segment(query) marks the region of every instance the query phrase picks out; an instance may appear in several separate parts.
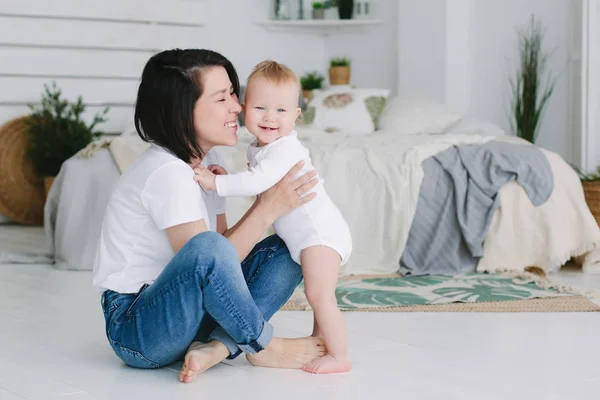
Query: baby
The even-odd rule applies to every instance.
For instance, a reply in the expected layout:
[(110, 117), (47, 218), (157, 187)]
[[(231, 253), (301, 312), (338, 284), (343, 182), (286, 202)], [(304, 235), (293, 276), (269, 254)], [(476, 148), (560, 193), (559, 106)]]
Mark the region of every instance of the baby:
[[(314, 321), (313, 336), (323, 337), (328, 352), (325, 356), (317, 358), (303, 367), (304, 371), (320, 374), (350, 371), (351, 365), (347, 351), (346, 329), (342, 315), (337, 306), (335, 291), (340, 268), (348, 259), (352, 250), (352, 241), (349, 228), (341, 213), (325, 191), (322, 180), (317, 176), (319, 182), (313, 190), (317, 195), (313, 200), (278, 219), (273, 226), (276, 232), (285, 242), (294, 261), (301, 265), (305, 283), (306, 298), (314, 311)], [(298, 105), (300, 88), (297, 77), (291, 69), (273, 61), (265, 61), (258, 64), (248, 78), (245, 102), (242, 106), (248, 131), (257, 138), (248, 148), (249, 170), (234, 174), (225, 174), (221, 171), (216, 175), (204, 166), (196, 170), (196, 179), (205, 190), (215, 190), (221, 196), (252, 196), (260, 194), (275, 184), (300, 160), (304, 161), (303, 169), (299, 172), (299, 176), (314, 169), (308, 151), (298, 139), (295, 130), (295, 122), (301, 111)]]

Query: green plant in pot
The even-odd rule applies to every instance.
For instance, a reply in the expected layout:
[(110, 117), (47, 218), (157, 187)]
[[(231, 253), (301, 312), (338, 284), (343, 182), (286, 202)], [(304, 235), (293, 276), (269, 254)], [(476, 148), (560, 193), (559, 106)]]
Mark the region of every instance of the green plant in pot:
[(350, 65), (351, 63), (349, 59), (344, 57), (337, 58), (332, 58), (330, 61), (329, 75), (330, 85), (349, 85), (350, 79), (350, 72), (351, 74)]
[(322, 2), (313, 2), (312, 5), (312, 19), (315, 20), (319, 20), (324, 19), (324, 14), (325, 10), (324, 3)]
[(354, 5), (354, 0), (336, 0), (336, 2), (340, 19), (352, 19), (353, 15)]
[(543, 112), (553, 91), (556, 79), (546, 76), (546, 72), (549, 56), (543, 49), (544, 30), (539, 22), (532, 15), (528, 27), (518, 30), (519, 67), (515, 75), (510, 81), (512, 92), (512, 99), (511, 108), (512, 116), (510, 121), (512, 130), (515, 135), (533, 143), (537, 138)]
[(300, 82), (305, 100), (308, 102), (312, 99), (312, 91), (316, 89), (321, 89), (325, 78), (324, 76), (318, 73), (318, 71), (313, 71), (315, 72), (310, 72), (306, 74), (300, 78)]
[(64, 162), (104, 133), (95, 130), (96, 125), (106, 121), (105, 115), (109, 112), (109, 107), (96, 114), (89, 125), (81, 118), (86, 108), (80, 95), (74, 104), (62, 98), (62, 93), (53, 81), (52, 87), (44, 86), (44, 92), (39, 106), (29, 105), (32, 113), (27, 120), (27, 127), (31, 137), (31, 141), (27, 149), (27, 155), (31, 160), (38, 174), (43, 177), (47, 193), (54, 179)]

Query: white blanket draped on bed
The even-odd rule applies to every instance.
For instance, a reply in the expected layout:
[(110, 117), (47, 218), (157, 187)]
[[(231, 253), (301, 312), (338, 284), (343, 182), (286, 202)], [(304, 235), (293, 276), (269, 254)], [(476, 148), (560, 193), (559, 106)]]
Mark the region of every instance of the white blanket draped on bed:
[(549, 161), (554, 176), (554, 189), (547, 202), (538, 207), (533, 206), (524, 189), (515, 182), (508, 183), (499, 191), (501, 206), (494, 215), (488, 234), (484, 243), (484, 256), (479, 262), (476, 269), (480, 272), (522, 271), (526, 266), (537, 266), (547, 271), (556, 270), (572, 257), (588, 253), (583, 264), (583, 272), (600, 273), (600, 229), (586, 204), (582, 187), (578, 176), (559, 155), (542, 149)]

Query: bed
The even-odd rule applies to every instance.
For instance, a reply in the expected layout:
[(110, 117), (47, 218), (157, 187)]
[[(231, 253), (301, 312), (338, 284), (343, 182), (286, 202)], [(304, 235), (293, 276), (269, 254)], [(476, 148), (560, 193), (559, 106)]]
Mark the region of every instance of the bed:
[[(298, 136), (310, 151), (314, 164), (324, 179), (326, 189), (347, 220), (353, 236), (354, 247), (352, 257), (342, 270), (342, 275), (384, 275), (397, 273), (415, 215), (423, 173), (422, 163), (429, 158), (453, 146), (480, 145), (493, 141), (515, 142), (516, 138), (504, 135), (501, 129), (487, 122), (455, 115), (437, 105), (437, 111), (422, 105), (407, 111), (405, 102), (403, 112), (387, 116), (387, 122), (366, 134), (340, 132), (315, 126), (314, 122), (298, 126)], [(521, 271), (534, 264), (547, 271), (556, 270), (573, 256), (586, 255), (583, 267), (585, 272), (598, 272), (600, 259), (597, 248), (600, 243), (600, 231), (585, 202), (580, 182), (570, 167), (556, 154), (543, 150), (552, 169), (554, 180), (552, 195), (542, 206), (534, 207), (520, 185), (514, 182), (504, 185), (500, 191), (500, 208), (494, 213), (483, 246), (483, 252), (474, 269), (481, 272)], [(64, 164), (49, 194), (45, 209), (45, 230), (52, 243), (57, 269), (92, 269), (104, 209), (111, 191), (121, 172), (147, 146), (130, 130), (106, 145), (100, 146), (91, 154), (75, 156)], [(246, 148), (253, 137), (241, 126), (238, 145), (213, 149), (211, 157), (219, 157), (228, 171), (239, 171), (246, 167)], [(230, 223), (235, 223), (251, 205), (252, 198), (228, 198), (227, 214)], [(408, 115), (412, 118), (410, 122), (400, 120)], [(380, 117), (386, 120), (385, 109)]]

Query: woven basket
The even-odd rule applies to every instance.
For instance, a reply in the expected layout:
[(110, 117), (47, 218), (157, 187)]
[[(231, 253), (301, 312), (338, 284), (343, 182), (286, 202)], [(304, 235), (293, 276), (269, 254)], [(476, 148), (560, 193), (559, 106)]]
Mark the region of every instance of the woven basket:
[(599, 225), (600, 225), (600, 181), (582, 181), (582, 184), (586, 201), (591, 212)]
[(27, 117), (22, 117), (11, 120), (0, 127), (0, 213), (5, 215), (14, 222), (31, 225), (42, 225), (45, 197), (43, 180), (36, 172), (32, 163), (26, 153), (26, 148), (30, 140), (30, 136), (27, 130), (25, 122)]

